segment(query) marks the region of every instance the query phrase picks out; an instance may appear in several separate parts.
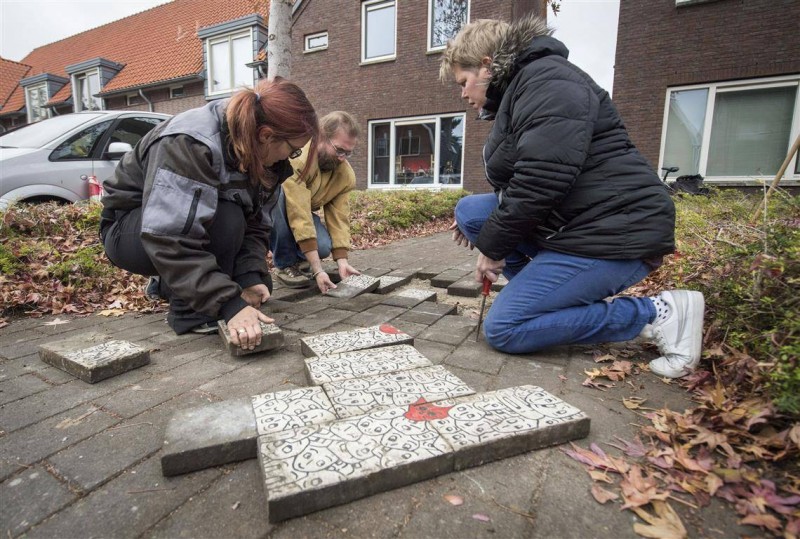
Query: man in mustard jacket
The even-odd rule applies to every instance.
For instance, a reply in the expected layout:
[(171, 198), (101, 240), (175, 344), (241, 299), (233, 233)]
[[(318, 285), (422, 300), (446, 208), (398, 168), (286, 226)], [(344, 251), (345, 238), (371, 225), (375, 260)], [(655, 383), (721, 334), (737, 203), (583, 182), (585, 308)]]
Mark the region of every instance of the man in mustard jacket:
[[(347, 262), (350, 245), (350, 221), (349, 192), (355, 188), (355, 174), (347, 159), (352, 153), (359, 135), (359, 127), (352, 115), (343, 111), (334, 111), (320, 119), (320, 136), (317, 149), (317, 162), (311, 164), (305, 177), (300, 175), (308, 155), (308, 145), (298, 158), (291, 160), (295, 174), (283, 183), (281, 193), (272, 215), (274, 222), (270, 238), (276, 277), (289, 288), (304, 288), (310, 286), (313, 279), (323, 294), (335, 286), (321, 266), (321, 260), (331, 254), (337, 263), (341, 278), (361, 274)], [(316, 212), (321, 209), (324, 213), (324, 225)]]

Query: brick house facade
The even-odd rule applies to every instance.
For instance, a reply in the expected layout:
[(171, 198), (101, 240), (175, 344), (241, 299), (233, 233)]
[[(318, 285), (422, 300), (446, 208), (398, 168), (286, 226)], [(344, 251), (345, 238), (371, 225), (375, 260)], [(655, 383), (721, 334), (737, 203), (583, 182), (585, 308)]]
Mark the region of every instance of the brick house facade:
[[(304, 0), (294, 12), (292, 36), (292, 79), (302, 87), (321, 115), (336, 109), (350, 111), (360, 121), (362, 137), (350, 161), (356, 173), (358, 189), (425, 186), (462, 187), (474, 192), (487, 192), (481, 156), (482, 146), (491, 126), (489, 122), (475, 120), (476, 115), (460, 98), (460, 89), (453, 83), (443, 84), (437, 79), (442, 52), (429, 50), (428, 37), (430, 0), (395, 1), (371, 0), (356, 2), (349, 0)], [(394, 10), (396, 33), (394, 57), (383, 61), (364, 61), (362, 46), (364, 9), (371, 6)], [(511, 20), (540, 7), (541, 1), (525, 2), (509, 0), (490, 1), (470, 0), (468, 8), (469, 20), (488, 18)], [(456, 123), (463, 129), (463, 165), (454, 162), (448, 165), (444, 150), (445, 131)], [(306, 39), (316, 40), (315, 36), (327, 36), (327, 46), (307, 52)], [(434, 146), (438, 143), (440, 151), (437, 162)]]
[[(614, 80), (614, 100), (636, 145), (654, 167), (680, 165), (680, 174), (703, 174), (707, 182), (740, 185), (755, 184), (758, 179), (771, 179), (777, 172), (793, 142), (800, 132), (800, 34), (797, 23), (800, 18), (800, 3), (796, 0), (621, 0)], [(784, 178), (785, 185), (800, 184), (797, 157)]]

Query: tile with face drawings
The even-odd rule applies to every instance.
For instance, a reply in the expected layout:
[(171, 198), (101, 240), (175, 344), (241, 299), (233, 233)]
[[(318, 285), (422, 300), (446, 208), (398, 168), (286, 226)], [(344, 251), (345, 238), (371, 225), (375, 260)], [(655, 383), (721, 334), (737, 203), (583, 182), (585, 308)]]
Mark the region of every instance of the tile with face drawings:
[(253, 396), (251, 399), (255, 416), (258, 435), (263, 435), (309, 425), (322, 423), (337, 419), (333, 406), (321, 387), (307, 387)]
[(96, 368), (126, 359), (132, 355), (144, 352), (143, 348), (131, 342), (118, 340), (113, 340), (87, 348), (72, 351), (64, 354), (64, 358), (81, 366), (91, 369)]
[(397, 345), (373, 349), (362, 350), (309, 358), (305, 359), (307, 374), (310, 382), (315, 385), (319, 385), (329, 382), (363, 377), (371, 375), (383, 374), (433, 365), (428, 359), (414, 348), (408, 345)]
[(259, 457), (265, 483), (270, 522), (275, 522), (436, 476), (452, 470), (452, 449), (427, 422), (407, 417), (409, 408), (396, 407), (340, 421), (282, 432), (259, 438)]
[(438, 365), (410, 370), (327, 383), (322, 386), (339, 417), (344, 418), (371, 412), (380, 408), (395, 406), (405, 406), (423, 399), (427, 402), (433, 402), (444, 399), (473, 394), (475, 392), (461, 380), (442, 366)]
[[(438, 401), (435, 406), (447, 410), (447, 414), (432, 420), (431, 424), (461, 455), (456, 457), (456, 470), (498, 458), (586, 436), (589, 430), (589, 419), (583, 412), (540, 388), (541, 387), (527, 385), (455, 399)], [(494, 457), (485, 458), (489, 453)]]
[(85, 345), (91, 343), (91, 338), (84, 344), (81, 339), (74, 338), (44, 344), (39, 346), (39, 355), (42, 361), (67, 372), (89, 383), (94, 383), (145, 365), (150, 362), (149, 351), (131, 342), (118, 340), (110, 340), (101, 344)]
[(363, 275), (352, 275), (344, 279), (337, 284), (335, 289), (332, 289), (326, 292), (326, 295), (341, 298), (351, 298), (363, 293), (375, 290), (379, 285), (379, 279), (371, 276), (362, 274)]
[(345, 352), (401, 344), (408, 344), (413, 345), (413, 337), (399, 330), (390, 324), (386, 323), (379, 325), (355, 330), (324, 334), (308, 337), (301, 339), (301, 350), (305, 357), (326, 355)]
[(230, 334), (230, 330), (225, 322), (221, 320), (218, 324), (220, 329), (220, 335), (224, 345), (231, 355), (236, 356), (241, 356), (279, 348), (284, 344), (284, 335), (281, 329), (275, 323), (266, 323), (259, 320), (259, 323), (262, 334), (262, 338), (260, 344), (251, 350), (244, 349), (232, 343)]

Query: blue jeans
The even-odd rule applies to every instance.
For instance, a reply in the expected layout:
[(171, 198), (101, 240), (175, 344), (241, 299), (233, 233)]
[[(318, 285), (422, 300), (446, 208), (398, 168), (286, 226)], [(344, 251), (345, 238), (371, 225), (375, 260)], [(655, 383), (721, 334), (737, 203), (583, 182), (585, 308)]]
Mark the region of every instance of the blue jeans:
[[(636, 337), (646, 325), (656, 318), (656, 310), (649, 298), (620, 297), (609, 301), (605, 299), (619, 293), (646, 277), (650, 270), (649, 266), (641, 260), (612, 260), (588, 258), (541, 249), (532, 243), (523, 243), (507, 256), (504, 274), (510, 281), (497, 296), (488, 312), (483, 326), (487, 343), (499, 350), (509, 353), (529, 353), (557, 345), (625, 341)], [(454, 213), (460, 230), (472, 243), (476, 241), (481, 228), (498, 203), (496, 195), (491, 193), (468, 196), (460, 200)]]
[[(278, 201), (272, 211), (273, 226), (270, 237), (270, 245), (273, 255), (273, 262), (276, 267), (282, 269), (296, 264), (306, 259), (295, 240), (286, 215), (284, 191), (281, 189)], [(318, 215), (312, 214), (317, 240), (317, 250), (321, 260), (330, 255), (332, 248), (332, 242), (329, 232), (322, 223)]]

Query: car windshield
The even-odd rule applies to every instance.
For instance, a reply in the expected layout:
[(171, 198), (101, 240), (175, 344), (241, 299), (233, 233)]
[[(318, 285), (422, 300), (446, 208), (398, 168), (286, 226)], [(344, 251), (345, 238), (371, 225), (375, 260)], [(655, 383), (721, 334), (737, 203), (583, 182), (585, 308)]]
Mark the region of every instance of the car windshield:
[(55, 117), (28, 125), (0, 137), (0, 147), (7, 148), (37, 148), (45, 146), (50, 142), (77, 127), (102, 116), (101, 114), (82, 113), (80, 114), (69, 114)]

